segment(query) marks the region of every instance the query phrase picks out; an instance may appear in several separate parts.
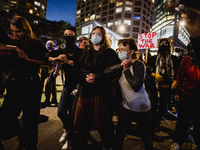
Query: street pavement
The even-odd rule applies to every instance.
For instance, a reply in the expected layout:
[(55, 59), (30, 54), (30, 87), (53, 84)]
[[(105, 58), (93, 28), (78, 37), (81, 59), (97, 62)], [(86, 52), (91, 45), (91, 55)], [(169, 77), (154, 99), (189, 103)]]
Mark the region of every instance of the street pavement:
[[(55, 107), (50, 107), (42, 108), (40, 113), (38, 139), (38, 150), (61, 150), (62, 146), (62, 144), (58, 142), (59, 139), (63, 132), (62, 126), (61, 122), (57, 116), (57, 106)], [(153, 143), (154, 149), (155, 150), (169, 150), (169, 148), (172, 143), (172, 137), (174, 134), (175, 125), (175, 121), (169, 119), (167, 114), (161, 122), (160, 126), (159, 127), (156, 132), (157, 137), (155, 142)], [(132, 124), (129, 130), (128, 130), (124, 145), (124, 150), (142, 150), (144, 149), (143, 142), (142, 142), (137, 129), (136, 123), (132, 122)], [(97, 130), (94, 130), (90, 132), (90, 133), (93, 138), (93, 140), (88, 141), (88, 150), (101, 150), (102, 146), (101, 139)], [(14, 137), (10, 139), (3, 142), (5, 147), (5, 150), (13, 150), (17, 145), (17, 137)], [(190, 140), (186, 139), (186, 141), (183, 146), (181, 150), (191, 150), (192, 148), (192, 143)], [(117, 122), (117, 117), (115, 116), (114, 115), (113, 120), (115, 126), (116, 128)]]
[[(38, 134), (38, 150), (61, 150), (63, 144), (59, 143), (58, 141), (63, 132), (62, 125), (62, 124), (60, 120), (57, 115), (57, 111), (58, 107), (57, 106), (53, 106), (51, 107), (41, 108), (40, 111), (39, 126), (38, 124), (39, 129)], [(156, 131), (156, 137), (154, 142), (153, 143), (154, 150), (169, 150), (169, 148), (172, 143), (172, 139), (174, 135), (175, 126), (176, 122), (176, 117), (170, 114), (172, 113), (168, 113), (162, 118), (161, 123)], [(132, 124), (130, 128), (127, 133), (127, 137), (125, 138), (124, 149), (125, 150), (144, 150), (144, 146), (137, 129), (136, 123), (132, 122)], [(93, 138), (90, 138), (88, 142), (88, 150), (102, 150), (102, 144), (101, 139), (97, 130), (93, 129), (90, 133)], [(5, 145), (5, 150), (13, 150), (17, 145), (18, 141), (17, 137), (14, 137), (8, 140), (4, 141), (3, 140), (4, 147)], [(191, 150), (193, 145), (192, 138), (189, 134), (189, 137), (185, 142), (182, 147), (182, 150)], [(57, 87), (57, 99), (59, 100), (62, 88), (63, 87), (59, 84)], [(114, 128), (115, 130), (117, 123), (117, 117), (113, 116)], [(42, 103), (44, 100), (44, 92), (42, 95)], [(58, 82), (59, 83), (60, 79)]]

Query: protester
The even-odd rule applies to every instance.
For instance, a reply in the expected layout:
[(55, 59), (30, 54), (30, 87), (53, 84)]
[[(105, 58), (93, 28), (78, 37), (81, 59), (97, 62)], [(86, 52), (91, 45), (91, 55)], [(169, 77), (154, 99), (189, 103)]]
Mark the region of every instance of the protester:
[(88, 39), (85, 37), (80, 37), (79, 40), (79, 48), (82, 49), (86, 49), (86, 48), (88, 44)]
[[(171, 101), (171, 84), (174, 82), (178, 68), (179, 63), (177, 57), (171, 54), (170, 55), (171, 49), (171, 44), (170, 39), (166, 38), (162, 39), (160, 39), (158, 45), (158, 50), (157, 55), (151, 57), (150, 64), (152, 72), (151, 74), (155, 79), (155, 83), (157, 88), (159, 92), (159, 106), (158, 103), (157, 98), (154, 99), (153, 97), (151, 98), (152, 106), (155, 106), (151, 108), (153, 112), (155, 112), (157, 113), (153, 115), (153, 126), (154, 128), (158, 126), (159, 125), (163, 115), (164, 115), (167, 110), (167, 107), (168, 105)], [(150, 90), (155, 90), (154, 88)], [(156, 112), (157, 108), (159, 110)]]
[[(62, 149), (68, 149), (69, 147), (72, 136), (73, 129), (74, 113), (75, 115), (76, 104), (78, 99), (77, 92), (77, 88), (79, 81), (79, 66), (75, 66), (75, 67), (68, 64), (64, 64), (61, 66), (64, 71), (65, 79), (63, 88), (58, 107), (58, 116), (62, 122), (63, 124), (64, 132), (61, 137), (60, 136), (59, 142), (64, 143)], [(64, 32), (64, 35), (66, 44), (66, 48), (62, 50), (52, 51), (51, 56), (57, 56), (61, 54), (65, 56), (71, 60), (77, 63), (81, 61), (82, 61), (82, 53), (83, 51), (79, 49), (76, 45), (76, 28), (71, 26), (69, 28), (68, 26)], [(69, 110), (69, 115), (68, 113)]]
[(11, 60), (10, 70), (9, 77), (7, 81), (8, 86), (7, 89), (7, 94), (4, 100), (2, 107), (2, 111), (3, 123), (5, 123), (4, 130), (8, 126), (14, 125), (13, 124), (14, 119), (17, 122), (16, 118), (20, 115), (21, 109), (23, 112), (23, 127), (20, 133), (19, 138), (19, 144), (18, 149), (37, 149), (36, 145), (37, 143), (38, 122), (40, 105), (40, 99), (41, 93), (40, 88), (41, 86), (38, 74), (39, 64), (45, 64), (44, 54), (48, 52), (42, 43), (34, 38), (34, 34), (27, 20), (20, 16), (14, 16), (10, 22), (10, 26), (14, 40), (12, 40), (12, 44), (17, 46), (25, 52), (18, 58), (13, 56)]
[[(46, 98), (44, 103), (43, 104), (44, 108), (46, 106), (51, 106), (51, 104), (55, 104), (56, 105), (58, 104), (57, 100), (56, 89), (56, 78), (58, 74), (59, 70), (59, 64), (54, 62), (52, 62), (49, 67), (48, 70), (48, 72), (49, 76), (48, 76), (45, 88), (45, 96)], [(54, 42), (50, 40), (46, 42), (46, 46), (50, 54), (51, 57), (51, 52), (54, 51)], [(52, 94), (52, 100), (50, 104), (50, 102), (51, 92)]]
[[(103, 72), (107, 67), (120, 63), (120, 61), (117, 55), (114, 50), (110, 48), (111, 44), (105, 29), (101, 26), (96, 26), (92, 31), (90, 35), (89, 47), (83, 59), (83, 67), (81, 71), (81, 77), (79, 95), (76, 111), (74, 123), (74, 134), (72, 142), (71, 149), (76, 150), (82, 150), (86, 149), (87, 142), (90, 130), (91, 122), (94, 120), (97, 128), (101, 136), (102, 141), (106, 149), (109, 150), (113, 147), (113, 133), (112, 110), (112, 92), (111, 87), (112, 80), (118, 75), (114, 74), (108, 74), (104, 75)], [(65, 64), (66, 63), (76, 66), (76, 63), (66, 58)]]
[(48, 52), (43, 44), (38, 40), (34, 38), (34, 34), (27, 20), (20, 16), (14, 16), (10, 22), (10, 26), (12, 33), (13, 40), (11, 42), (12, 46), (6, 45), (4, 50), (10, 47), (17, 51), (11, 55), (10, 64), (10, 69), (9, 76), (7, 80), (7, 93), (1, 108), (1, 119), (2, 126), (1, 131), (3, 138), (7, 136), (12, 134), (13, 128), (21, 127), (17, 118), (23, 110), (23, 126), (18, 136), (19, 140), (19, 144), (16, 149), (22, 150), (23, 149), (29, 150), (33, 150), (37, 149), (37, 144), (38, 136), (37, 138), (38, 130), (38, 124), (40, 105), (41, 91), (41, 87), (40, 80), (38, 74), (40, 64), (45, 64), (49, 60), (57, 60), (57, 58), (45, 57), (46, 53), (48, 56)]
[(200, 149), (200, 113), (199, 109), (200, 103), (200, 93), (199, 95), (200, 87), (200, 71), (194, 58), (194, 53), (192, 50), (188, 50), (190, 54), (190, 56), (183, 58), (183, 59), (179, 67), (178, 72), (176, 77), (177, 79), (177, 88), (178, 90), (176, 95), (174, 99), (178, 101), (178, 119), (176, 124), (174, 141), (170, 148), (170, 150), (179, 150), (184, 142), (184, 141), (187, 136), (187, 132), (190, 127), (191, 123), (191, 120), (193, 120), (193, 124), (194, 128), (193, 129), (193, 133), (194, 141), (198, 150)]
[(142, 61), (138, 60), (138, 50), (136, 41), (132, 38), (126, 38), (118, 40), (118, 44), (119, 48), (118, 49), (118, 55), (121, 60), (123, 60), (121, 64), (123, 68), (122, 75), (119, 80), (120, 88), (121, 86), (122, 98), (122, 103), (123, 107), (119, 116), (117, 128), (116, 133), (116, 150), (122, 150), (123, 148), (124, 143), (124, 139), (126, 135), (126, 132), (130, 126), (132, 121), (138, 122), (137, 123), (137, 125), (146, 150), (153, 150), (153, 145), (151, 133), (150, 129), (151, 115), (150, 108), (151, 110), (151, 104), (146, 91), (144, 87), (145, 65)]
[(176, 7), (176, 11), (177, 9), (180, 13), (181, 11), (181, 16), (183, 17), (182, 21), (186, 24), (184, 26), (190, 34), (190, 38), (193, 48), (195, 55), (194, 57), (197, 62), (198, 66), (200, 66), (200, 42), (199, 44), (200, 38), (200, 5), (197, 4), (197, 1), (193, 0), (194, 1), (183, 0), (179, 0), (174, 2), (172, 1), (168, 1), (170, 2), (167, 8), (172, 8)]

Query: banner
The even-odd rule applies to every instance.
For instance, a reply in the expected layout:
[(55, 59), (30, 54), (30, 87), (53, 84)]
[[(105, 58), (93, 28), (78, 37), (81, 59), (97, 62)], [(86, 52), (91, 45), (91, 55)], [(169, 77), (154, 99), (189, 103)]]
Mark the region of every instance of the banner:
[(138, 36), (138, 49), (155, 48), (157, 47), (158, 40), (158, 37), (156, 32), (150, 32), (152, 33), (148, 33), (140, 34)]

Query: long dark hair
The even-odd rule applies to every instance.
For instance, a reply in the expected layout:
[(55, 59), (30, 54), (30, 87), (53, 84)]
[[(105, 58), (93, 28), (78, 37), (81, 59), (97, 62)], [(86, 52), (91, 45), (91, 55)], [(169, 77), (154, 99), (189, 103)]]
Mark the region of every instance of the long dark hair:
[[(94, 30), (99, 29), (100, 29), (102, 34), (103, 40), (102, 38), (101, 46), (99, 51), (101, 51), (106, 50), (106, 49), (111, 47), (111, 42), (108, 36), (106, 31), (103, 26), (97, 26), (92, 30), (91, 34)], [(93, 43), (89, 40), (89, 44), (88, 48), (91, 49), (93, 49)], [(89, 39), (91, 39), (91, 35), (90, 33), (90, 38)]]

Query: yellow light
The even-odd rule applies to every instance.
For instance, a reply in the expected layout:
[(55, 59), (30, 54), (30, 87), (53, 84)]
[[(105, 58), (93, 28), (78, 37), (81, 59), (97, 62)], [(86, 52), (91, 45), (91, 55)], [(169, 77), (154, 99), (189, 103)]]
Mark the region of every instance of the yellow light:
[(33, 10), (31, 9), (29, 9), (29, 13), (32, 14), (33, 14)]

